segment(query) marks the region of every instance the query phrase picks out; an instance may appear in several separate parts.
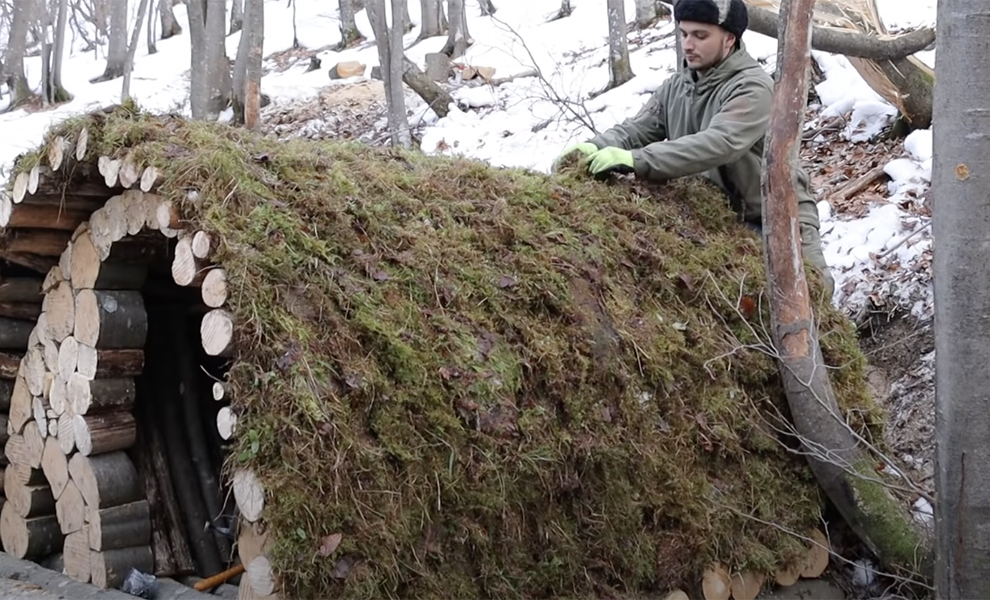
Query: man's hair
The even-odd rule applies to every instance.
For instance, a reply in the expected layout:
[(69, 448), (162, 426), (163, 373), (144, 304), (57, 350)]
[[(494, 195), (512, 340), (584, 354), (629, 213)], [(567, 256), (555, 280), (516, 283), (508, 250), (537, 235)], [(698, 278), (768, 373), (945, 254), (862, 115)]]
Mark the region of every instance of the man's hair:
[(743, 0), (677, 0), (674, 4), (674, 18), (676, 22), (689, 21), (712, 24), (722, 28), (735, 36), (737, 48), (741, 43), (741, 38), (748, 25), (748, 10)]

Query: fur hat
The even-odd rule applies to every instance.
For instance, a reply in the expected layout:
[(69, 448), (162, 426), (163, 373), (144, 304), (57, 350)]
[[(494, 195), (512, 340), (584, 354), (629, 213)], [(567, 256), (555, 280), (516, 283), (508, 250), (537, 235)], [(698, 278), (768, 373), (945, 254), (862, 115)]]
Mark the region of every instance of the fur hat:
[(717, 25), (736, 36), (737, 42), (748, 27), (748, 12), (744, 0), (677, 0), (674, 4), (674, 18), (676, 22), (687, 21), (692, 21)]

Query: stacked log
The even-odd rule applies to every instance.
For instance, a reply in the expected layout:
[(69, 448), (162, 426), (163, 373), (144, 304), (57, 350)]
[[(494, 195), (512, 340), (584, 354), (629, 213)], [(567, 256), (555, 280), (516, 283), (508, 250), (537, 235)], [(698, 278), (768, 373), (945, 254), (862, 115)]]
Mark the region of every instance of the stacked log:
[[(169, 246), (155, 231), (175, 240), (171, 260), (173, 281), (187, 288), (201, 287), (205, 305), (212, 309), (201, 328), (201, 345), (212, 357), (229, 354), (234, 326), (226, 309), (226, 273), (208, 263), (217, 241), (205, 232), (186, 232), (176, 209), (153, 193), (159, 175), (154, 168), (140, 168), (131, 157), (98, 159), (102, 182), (74, 185), (71, 196), (60, 195), (47, 174), (85, 157), (88, 137), (84, 129), (73, 150), (65, 139), (53, 140), (48, 153), (49, 166), (37, 166), (17, 176), (12, 194), (0, 197), (0, 226), (7, 228), (0, 258), (47, 274), (34, 309), (11, 305), (11, 318), (25, 318), (24, 328), (6, 327), (10, 345), (24, 353), (9, 370), (14, 382), (16, 429), (7, 453), (19, 461), (9, 477), (18, 487), (16, 504), (0, 522), (23, 555), (32, 558), (63, 549), (64, 568), (73, 578), (106, 587), (116, 587), (131, 568), (163, 575), (218, 572), (230, 558), (230, 541), (225, 538), (219, 477), (203, 457), (208, 442), (198, 432), (205, 426), (194, 396), (167, 385), (151, 385), (151, 406), (135, 411), (137, 378), (143, 371), (149, 321), (140, 289), (148, 282), (148, 264), (163, 257)], [(187, 391), (197, 371), (187, 348), (169, 354), (160, 373), (182, 372)], [(234, 434), (234, 414), (227, 407), (218, 419), (227, 438)], [(179, 398), (161, 396), (169, 389)], [(0, 318), (5, 317), (0, 293)], [(219, 525), (204, 531), (204, 523)]]
[[(6, 551), (21, 558), (44, 550), (50, 543), (54, 530), (51, 524), (54, 507), (42, 473), (37, 468), (37, 450), (43, 443), (42, 431), (26, 427), (33, 413), (42, 408), (41, 401), (35, 403), (29, 390), (28, 381), (21, 372), (29, 345), (35, 349), (32, 360), (44, 359), (43, 343), (34, 332), (43, 309), (42, 278), (22, 276), (0, 280), (0, 442), (5, 451), (0, 460), (0, 538)], [(35, 373), (30, 379), (33, 387), (43, 392), (47, 382), (42, 374), (40, 380)], [(15, 396), (20, 410), (12, 423), (9, 415), (11, 403)], [(18, 461), (16, 465), (9, 465), (10, 456)], [(1, 534), (5, 528), (12, 534), (6, 537)], [(36, 532), (33, 547), (31, 543), (32, 531)]]

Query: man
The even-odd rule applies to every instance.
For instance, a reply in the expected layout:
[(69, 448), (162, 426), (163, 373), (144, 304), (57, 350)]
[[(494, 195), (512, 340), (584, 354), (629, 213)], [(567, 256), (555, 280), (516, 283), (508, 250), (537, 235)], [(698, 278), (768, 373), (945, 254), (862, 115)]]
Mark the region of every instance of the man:
[[(702, 174), (725, 190), (731, 205), (742, 221), (757, 231), (762, 228), (762, 197), (761, 178), (765, 135), (768, 130), (774, 81), (744, 48), (741, 38), (748, 25), (748, 12), (743, 0), (678, 0), (674, 7), (674, 18), (679, 28), (684, 58), (682, 69), (659, 87), (638, 114), (587, 142), (569, 147), (562, 156), (574, 151), (583, 153), (590, 172), (597, 175), (611, 171), (634, 172), (637, 177), (659, 180)], [(795, 164), (803, 256), (822, 272), (830, 297), (835, 284), (822, 253), (817, 206), (810, 192), (808, 175)]]

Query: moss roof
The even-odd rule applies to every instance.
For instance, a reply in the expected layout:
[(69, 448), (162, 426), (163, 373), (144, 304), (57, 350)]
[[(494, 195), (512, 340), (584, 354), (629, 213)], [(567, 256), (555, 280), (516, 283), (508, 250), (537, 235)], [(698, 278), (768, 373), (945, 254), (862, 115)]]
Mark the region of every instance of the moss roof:
[[(820, 519), (822, 499), (807, 466), (774, 430), (784, 405), (770, 342), (761, 241), (736, 221), (720, 193), (701, 181), (683, 180), (660, 187), (590, 180), (576, 171), (547, 175), (352, 143), (283, 141), (228, 127), (144, 114), (129, 107), (67, 121), (50, 135), (90, 130), (89, 163), (98, 155), (130, 156), (162, 171), (161, 194), (181, 203), (185, 219), (223, 240), (214, 258), (228, 273), (237, 348), (228, 376), (239, 419), (239, 437), (230, 461), (256, 471), (269, 492), (265, 520), (274, 539), (274, 565), (291, 597), (444, 597), (632, 595), (695, 582), (709, 561), (770, 572), (804, 554), (803, 545), (786, 531), (805, 531)], [(852, 326), (823, 300), (817, 307), (824, 351), (840, 402), (865, 432), (875, 416), (864, 385), (864, 363)], [(322, 537), (341, 532), (342, 544), (328, 557), (319, 554)]]

